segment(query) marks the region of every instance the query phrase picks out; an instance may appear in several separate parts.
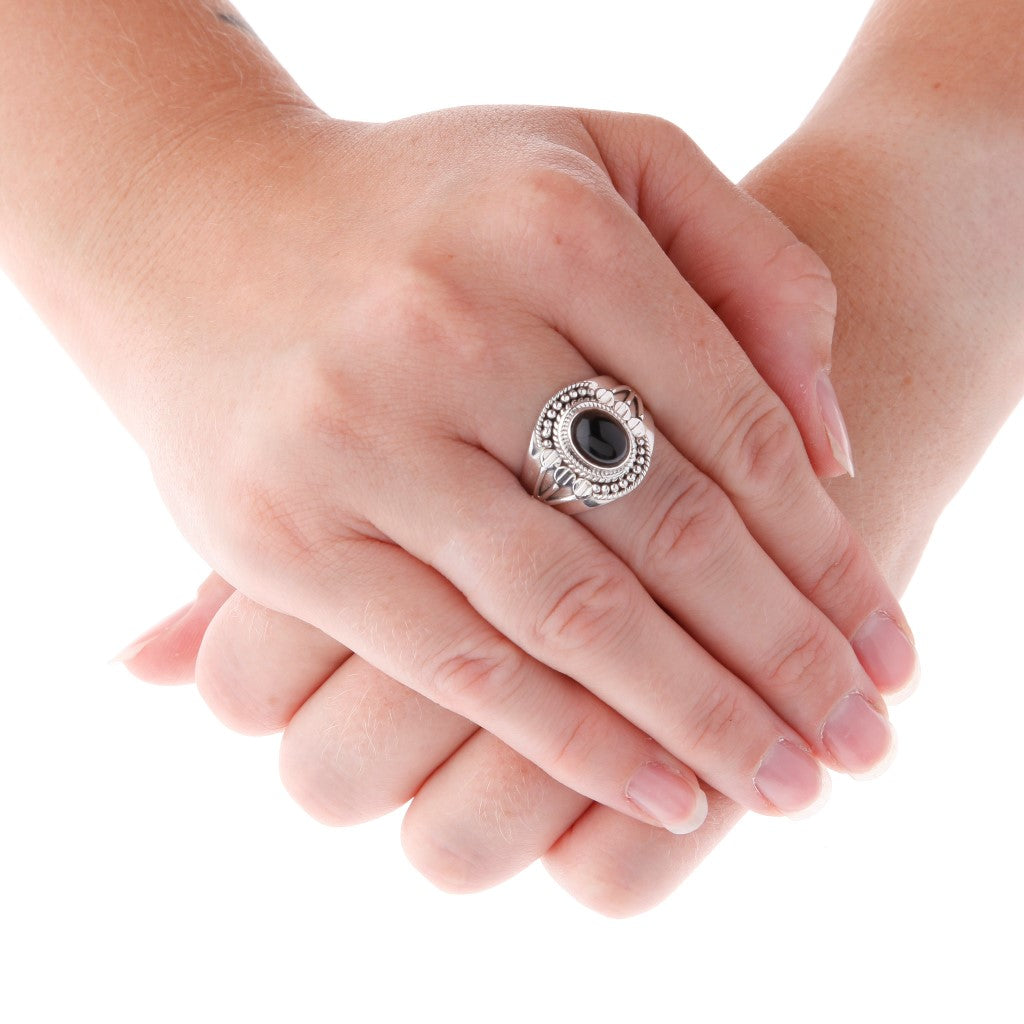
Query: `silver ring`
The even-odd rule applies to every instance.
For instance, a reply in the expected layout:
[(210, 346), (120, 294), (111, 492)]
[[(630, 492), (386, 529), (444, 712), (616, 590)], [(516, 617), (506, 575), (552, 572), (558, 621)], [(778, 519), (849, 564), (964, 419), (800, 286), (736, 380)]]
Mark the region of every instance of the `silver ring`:
[(639, 395), (632, 389), (604, 376), (567, 385), (552, 396), (543, 407), (532, 434), (522, 476), (524, 485), (536, 498), (572, 514), (607, 504), (635, 490), (643, 481), (650, 466), (654, 437)]

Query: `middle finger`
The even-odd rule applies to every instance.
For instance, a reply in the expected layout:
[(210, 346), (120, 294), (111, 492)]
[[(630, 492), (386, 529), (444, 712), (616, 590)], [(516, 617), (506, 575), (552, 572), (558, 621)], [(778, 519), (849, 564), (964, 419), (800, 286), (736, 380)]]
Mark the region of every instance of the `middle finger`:
[[(725, 492), (657, 432), (651, 469), (642, 487), (625, 498), (586, 512), (578, 519), (634, 572), (650, 594), (717, 660), (754, 689), (774, 711), (800, 732), (816, 755), (831, 766), (858, 776), (877, 770), (891, 752), (893, 740), (882, 697), (839, 628), (796, 587), (753, 537)], [(514, 381), (505, 392), (542, 395), (533, 408), (539, 411), (550, 388), (550, 359), (544, 360), (541, 349), (557, 350), (561, 338), (539, 338), (536, 353), (519, 351)], [(476, 421), (477, 441), (513, 470), (522, 456), (515, 434), (499, 416), (487, 414)], [(765, 797), (777, 781), (769, 769), (760, 788)], [(520, 416), (521, 403), (509, 412)]]
[[(613, 550), (625, 558), (632, 572), (587, 530), (529, 497), (518, 482), (484, 453), (467, 447), (430, 460), (410, 459), (399, 471), (409, 494), (416, 494), (416, 517), (384, 496), (366, 511), (377, 529), (449, 578), (488, 620), (531, 655), (581, 683), (668, 748), (714, 785), (753, 810), (801, 810), (815, 799), (821, 787), (820, 772), (787, 727), (746, 686), (680, 628), (645, 591), (647, 567), (629, 563), (630, 553), (616, 537)], [(494, 381), (476, 410), (479, 443), (512, 469), (520, 461), (518, 449), (554, 382), (566, 384), (589, 369), (565, 341), (549, 331), (504, 347), (510, 366), (531, 368)], [(771, 601), (806, 602), (744, 532), (724, 497), (719, 504), (736, 535), (736, 545), (748, 547), (738, 564), (755, 566), (751, 580), (742, 582), (740, 597), (763, 590)], [(650, 482), (628, 499), (642, 522), (644, 495), (659, 492)], [(666, 465), (665, 441), (654, 463)], [(495, 392), (511, 396), (505, 403), (492, 402)], [(821, 750), (820, 738), (812, 733), (806, 740)], [(706, 600), (697, 585), (693, 600)], [(833, 629), (822, 616), (822, 631)]]

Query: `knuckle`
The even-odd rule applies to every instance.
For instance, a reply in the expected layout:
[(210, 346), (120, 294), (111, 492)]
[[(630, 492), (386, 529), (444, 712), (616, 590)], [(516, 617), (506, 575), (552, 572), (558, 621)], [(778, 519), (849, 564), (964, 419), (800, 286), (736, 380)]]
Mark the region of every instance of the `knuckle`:
[(679, 186), (684, 192), (692, 192), (696, 183), (702, 183), (708, 179), (707, 171), (710, 163), (693, 140), (680, 126), (664, 117), (648, 114), (635, 114), (630, 117), (638, 130), (641, 147), (642, 166), (650, 170), (665, 171), (671, 168), (677, 178), (679, 168), (685, 168), (689, 176), (680, 181)]
[(794, 239), (781, 246), (769, 260), (764, 269), (767, 277), (785, 286), (785, 293), (794, 304), (818, 312), (834, 322), (837, 310), (838, 293), (830, 271), (816, 251), (806, 244)]
[(425, 258), (404, 267), (398, 272), (389, 292), (397, 335), (429, 351), (461, 331), (470, 314), (470, 306), (466, 297), (451, 277), (429, 262), (429, 258)]
[(638, 112), (608, 114), (604, 134), (612, 134), (616, 141), (635, 144), (645, 164), (657, 152), (669, 154), (677, 161), (679, 156), (696, 155), (700, 152), (693, 140), (679, 125), (665, 117), (654, 114)]
[(654, 521), (648, 525), (641, 555), (642, 564), (666, 565), (690, 574), (705, 567), (719, 563), (728, 546), (732, 509), (724, 493), (705, 475), (696, 472), (670, 499), (668, 505), (657, 508)]
[(588, 767), (593, 765), (594, 753), (607, 745), (610, 739), (604, 715), (595, 710), (581, 714), (570, 723), (565, 732), (557, 741), (557, 746), (551, 758), (548, 773), (557, 778), (577, 778), (586, 773)]
[(596, 195), (592, 161), (567, 155), (562, 159), (547, 159), (543, 162), (529, 167), (522, 172), (515, 191), (519, 202), (534, 210), (540, 222), (557, 223), (565, 216), (573, 214), (581, 205), (593, 201)]
[(381, 293), (378, 297), (378, 323), (383, 323), (397, 336), (429, 349), (447, 336), (450, 332), (447, 322), (460, 305), (458, 291), (450, 277), (446, 275), (426, 256), (416, 257), (409, 253), (401, 264), (387, 267), (388, 282), (381, 286)]
[[(493, 310), (486, 307), (487, 299), (469, 283), (460, 283), (451, 269), (438, 266), (436, 257), (426, 257), (420, 261), (420, 266), (406, 270), (400, 277), (408, 278), (403, 297), (394, 296), (392, 335), (402, 347), (400, 355), (404, 363), (411, 364), (418, 370), (435, 373), (438, 365), (450, 367), (453, 380), (477, 381), (498, 379), (503, 371), (504, 347), (495, 341)], [(387, 415), (395, 415), (392, 406)]]
[(529, 168), (522, 173), (505, 204), (501, 225), (513, 237), (522, 236), (530, 248), (543, 250), (550, 258), (577, 261), (604, 251), (616, 223), (617, 206), (611, 199), (609, 184), (593, 161), (574, 153)]
[[(375, 422), (379, 413), (374, 404), (375, 397), (350, 374), (336, 366), (315, 366), (295, 393), (290, 405), (293, 412), (286, 428), (294, 440), (304, 445), (307, 450), (313, 445), (334, 456), (343, 454), (347, 461), (371, 457), (375, 438), (365, 426), (366, 421)], [(353, 416), (352, 409), (360, 409), (360, 416)]]
[[(196, 659), (195, 680), (200, 694), (215, 716), (224, 724), (235, 731), (248, 735), (265, 735), (280, 731), (286, 725), (287, 713), (272, 701), (257, 695), (250, 685), (250, 670), (239, 656), (238, 618), (219, 612), (211, 622), (205, 634)], [(229, 602), (236, 600), (234, 595)]]
[(563, 651), (571, 651), (593, 646), (603, 649), (614, 644), (633, 621), (637, 603), (634, 589), (625, 575), (616, 568), (603, 572), (595, 570), (569, 578), (569, 583), (559, 576), (553, 588), (554, 594), (544, 603), (535, 623), (533, 632), (542, 647)]
[(492, 712), (513, 697), (519, 685), (521, 658), (513, 644), (505, 638), (496, 635), (486, 637), (440, 657), (427, 673), (430, 683), (430, 697), (442, 706), (472, 718), (482, 712)]
[[(309, 571), (312, 565), (334, 565), (341, 546), (360, 541), (365, 523), (349, 506), (349, 495), (339, 483), (339, 465), (332, 452), (323, 450), (308, 433), (301, 435), (287, 428), (288, 437), (268, 439), (259, 463), (244, 454), (218, 487), (215, 518), (218, 544), (227, 564), (242, 567), (248, 595), (263, 605), (275, 606), (280, 599), (279, 578), (262, 571), (255, 577), (250, 574), (255, 562), (286, 576)], [(351, 473), (354, 467), (344, 464), (344, 472)]]
[(343, 746), (343, 738), (331, 734), (325, 735), (320, 743), (313, 743), (308, 736), (289, 727), (284, 731), (279, 758), (279, 772), (284, 787), (295, 802), (315, 820), (331, 826), (351, 826), (371, 820), (400, 806), (408, 799), (408, 795), (396, 792), (370, 774), (351, 770), (353, 753)]
[(553, 784), (547, 773), (513, 749), (498, 741), (493, 744), (487, 762), (481, 765), (477, 775), (480, 784), (479, 795), (473, 807), (466, 810), (474, 815), (471, 821), (459, 820), (456, 833), (461, 836), (476, 830), (489, 837), (488, 851), (494, 865), (498, 866), (502, 860), (522, 851), (521, 840), (535, 829), (539, 816), (543, 816), (551, 808), (546, 802)]
[(547, 802), (554, 782), (537, 766), (500, 742), (490, 743), (486, 756), (447, 773), (447, 777), (434, 775), (423, 784), (404, 817), (402, 832), (407, 855), (442, 888), (473, 892), (491, 886), (519, 870), (545, 849), (537, 837), (538, 822), (551, 810)]
[(767, 659), (764, 670), (764, 685), (771, 694), (773, 702), (777, 700), (787, 703), (805, 702), (806, 698), (834, 675), (836, 649), (831, 632), (822, 619), (811, 623), (797, 634), (791, 634)]
[(736, 400), (726, 414), (727, 434), (720, 458), (730, 466), (730, 475), (741, 482), (744, 487), (754, 493), (776, 491), (795, 479), (806, 458), (799, 433), (790, 415), (774, 394), (758, 383)]
[(492, 871), (485, 857), (462, 838), (457, 842), (450, 841), (437, 830), (417, 823), (410, 810), (403, 821), (401, 832), (401, 841), (404, 853), (409, 861), (425, 878), (442, 891), (455, 894), (475, 892), (492, 884)]
[(253, 476), (237, 480), (233, 488), (232, 515), (238, 527), (246, 557), (250, 557), (254, 551), (269, 557), (279, 564), (300, 561), (324, 543), (327, 514), (323, 501), (311, 488), (296, 481), (270, 482), (261, 477)]
[(712, 684), (704, 690), (680, 727), (683, 733), (681, 748), (694, 758), (720, 762), (732, 762), (741, 741), (742, 707), (738, 692), (732, 685)]
[(316, 749), (311, 747), (306, 738), (288, 727), (283, 736), (279, 756), (279, 773), (284, 787), (295, 802), (315, 820), (330, 826), (342, 826), (358, 824), (371, 819), (375, 814), (366, 812), (358, 798), (358, 789), (351, 778), (333, 769), (331, 749)]
[(668, 141), (693, 145), (691, 138), (681, 127), (674, 122), (662, 116), (648, 113), (633, 113), (626, 116), (645, 132), (657, 135)]
[(581, 863), (572, 865), (569, 878), (560, 882), (575, 898), (589, 908), (609, 918), (618, 919), (630, 917), (650, 909), (658, 902), (658, 894), (652, 888), (649, 878), (650, 866), (643, 856), (636, 856), (636, 850), (630, 849), (628, 857), (614, 853), (597, 858), (584, 859)]
[(843, 521), (830, 545), (827, 553), (812, 573), (804, 592), (814, 604), (823, 609), (850, 605), (850, 595), (870, 594), (872, 589), (868, 578), (869, 568), (861, 557), (850, 527)]
[(407, 763), (408, 749), (402, 730), (396, 724), (402, 717), (401, 703), (409, 696), (399, 685), (365, 663), (355, 664), (350, 660), (319, 692), (298, 711), (286, 727), (281, 744), (279, 762), (280, 777), (291, 797), (311, 816), (324, 823), (337, 826), (358, 824), (376, 818), (406, 803), (429, 770), (423, 767), (422, 775)]

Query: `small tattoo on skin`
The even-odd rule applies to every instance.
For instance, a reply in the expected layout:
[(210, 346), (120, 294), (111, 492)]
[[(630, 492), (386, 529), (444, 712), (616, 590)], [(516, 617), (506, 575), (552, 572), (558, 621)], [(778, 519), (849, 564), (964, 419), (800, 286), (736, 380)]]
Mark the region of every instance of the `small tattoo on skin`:
[(255, 35), (251, 27), (242, 19), (236, 15), (230, 13), (220, 12), (215, 12), (218, 20), (233, 27), (237, 28), (251, 35)]

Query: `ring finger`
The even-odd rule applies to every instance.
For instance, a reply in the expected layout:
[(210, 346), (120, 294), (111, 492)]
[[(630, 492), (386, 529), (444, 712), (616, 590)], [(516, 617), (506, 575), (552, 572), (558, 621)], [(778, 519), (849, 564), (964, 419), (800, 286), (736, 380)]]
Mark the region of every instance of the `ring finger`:
[[(608, 520), (601, 545), (575, 523), (534, 501), (485, 454), (471, 449), (402, 467), (409, 491), (418, 497), (415, 518), (386, 500), (367, 514), (379, 529), (453, 580), (483, 615), (534, 657), (579, 681), (667, 747), (715, 786), (752, 809), (802, 810), (817, 797), (822, 782), (816, 768), (787, 729), (749, 689), (665, 614), (651, 595), (685, 621), (688, 612), (703, 612), (723, 650), (738, 647), (725, 661), (750, 674), (769, 704), (780, 704), (796, 718), (807, 742), (822, 754), (858, 771), (862, 764), (822, 739), (822, 718), (847, 692), (860, 692), (877, 723), (876, 746), (889, 747), (886, 720), (872, 709), (882, 703), (840, 632), (800, 593), (748, 535), (726, 496), (661, 440), (650, 481), (624, 501), (581, 517), (588, 523), (625, 508), (638, 525)], [(589, 368), (557, 334), (545, 332), (496, 348), (512, 354), (493, 391), (510, 396), (502, 403), (477, 403), (475, 425), (471, 400), (464, 416), (478, 431), (478, 442), (512, 469), (521, 455), (519, 445), (552, 383), (586, 377)], [(706, 547), (720, 558), (686, 563), (678, 536), (684, 517), (705, 524)], [(753, 632), (735, 608), (767, 623)], [(650, 561), (645, 554), (664, 545), (670, 558)], [(466, 493), (453, 517), (449, 494)], [(777, 665), (757, 676), (756, 663)], [(800, 705), (812, 693), (809, 711)]]

